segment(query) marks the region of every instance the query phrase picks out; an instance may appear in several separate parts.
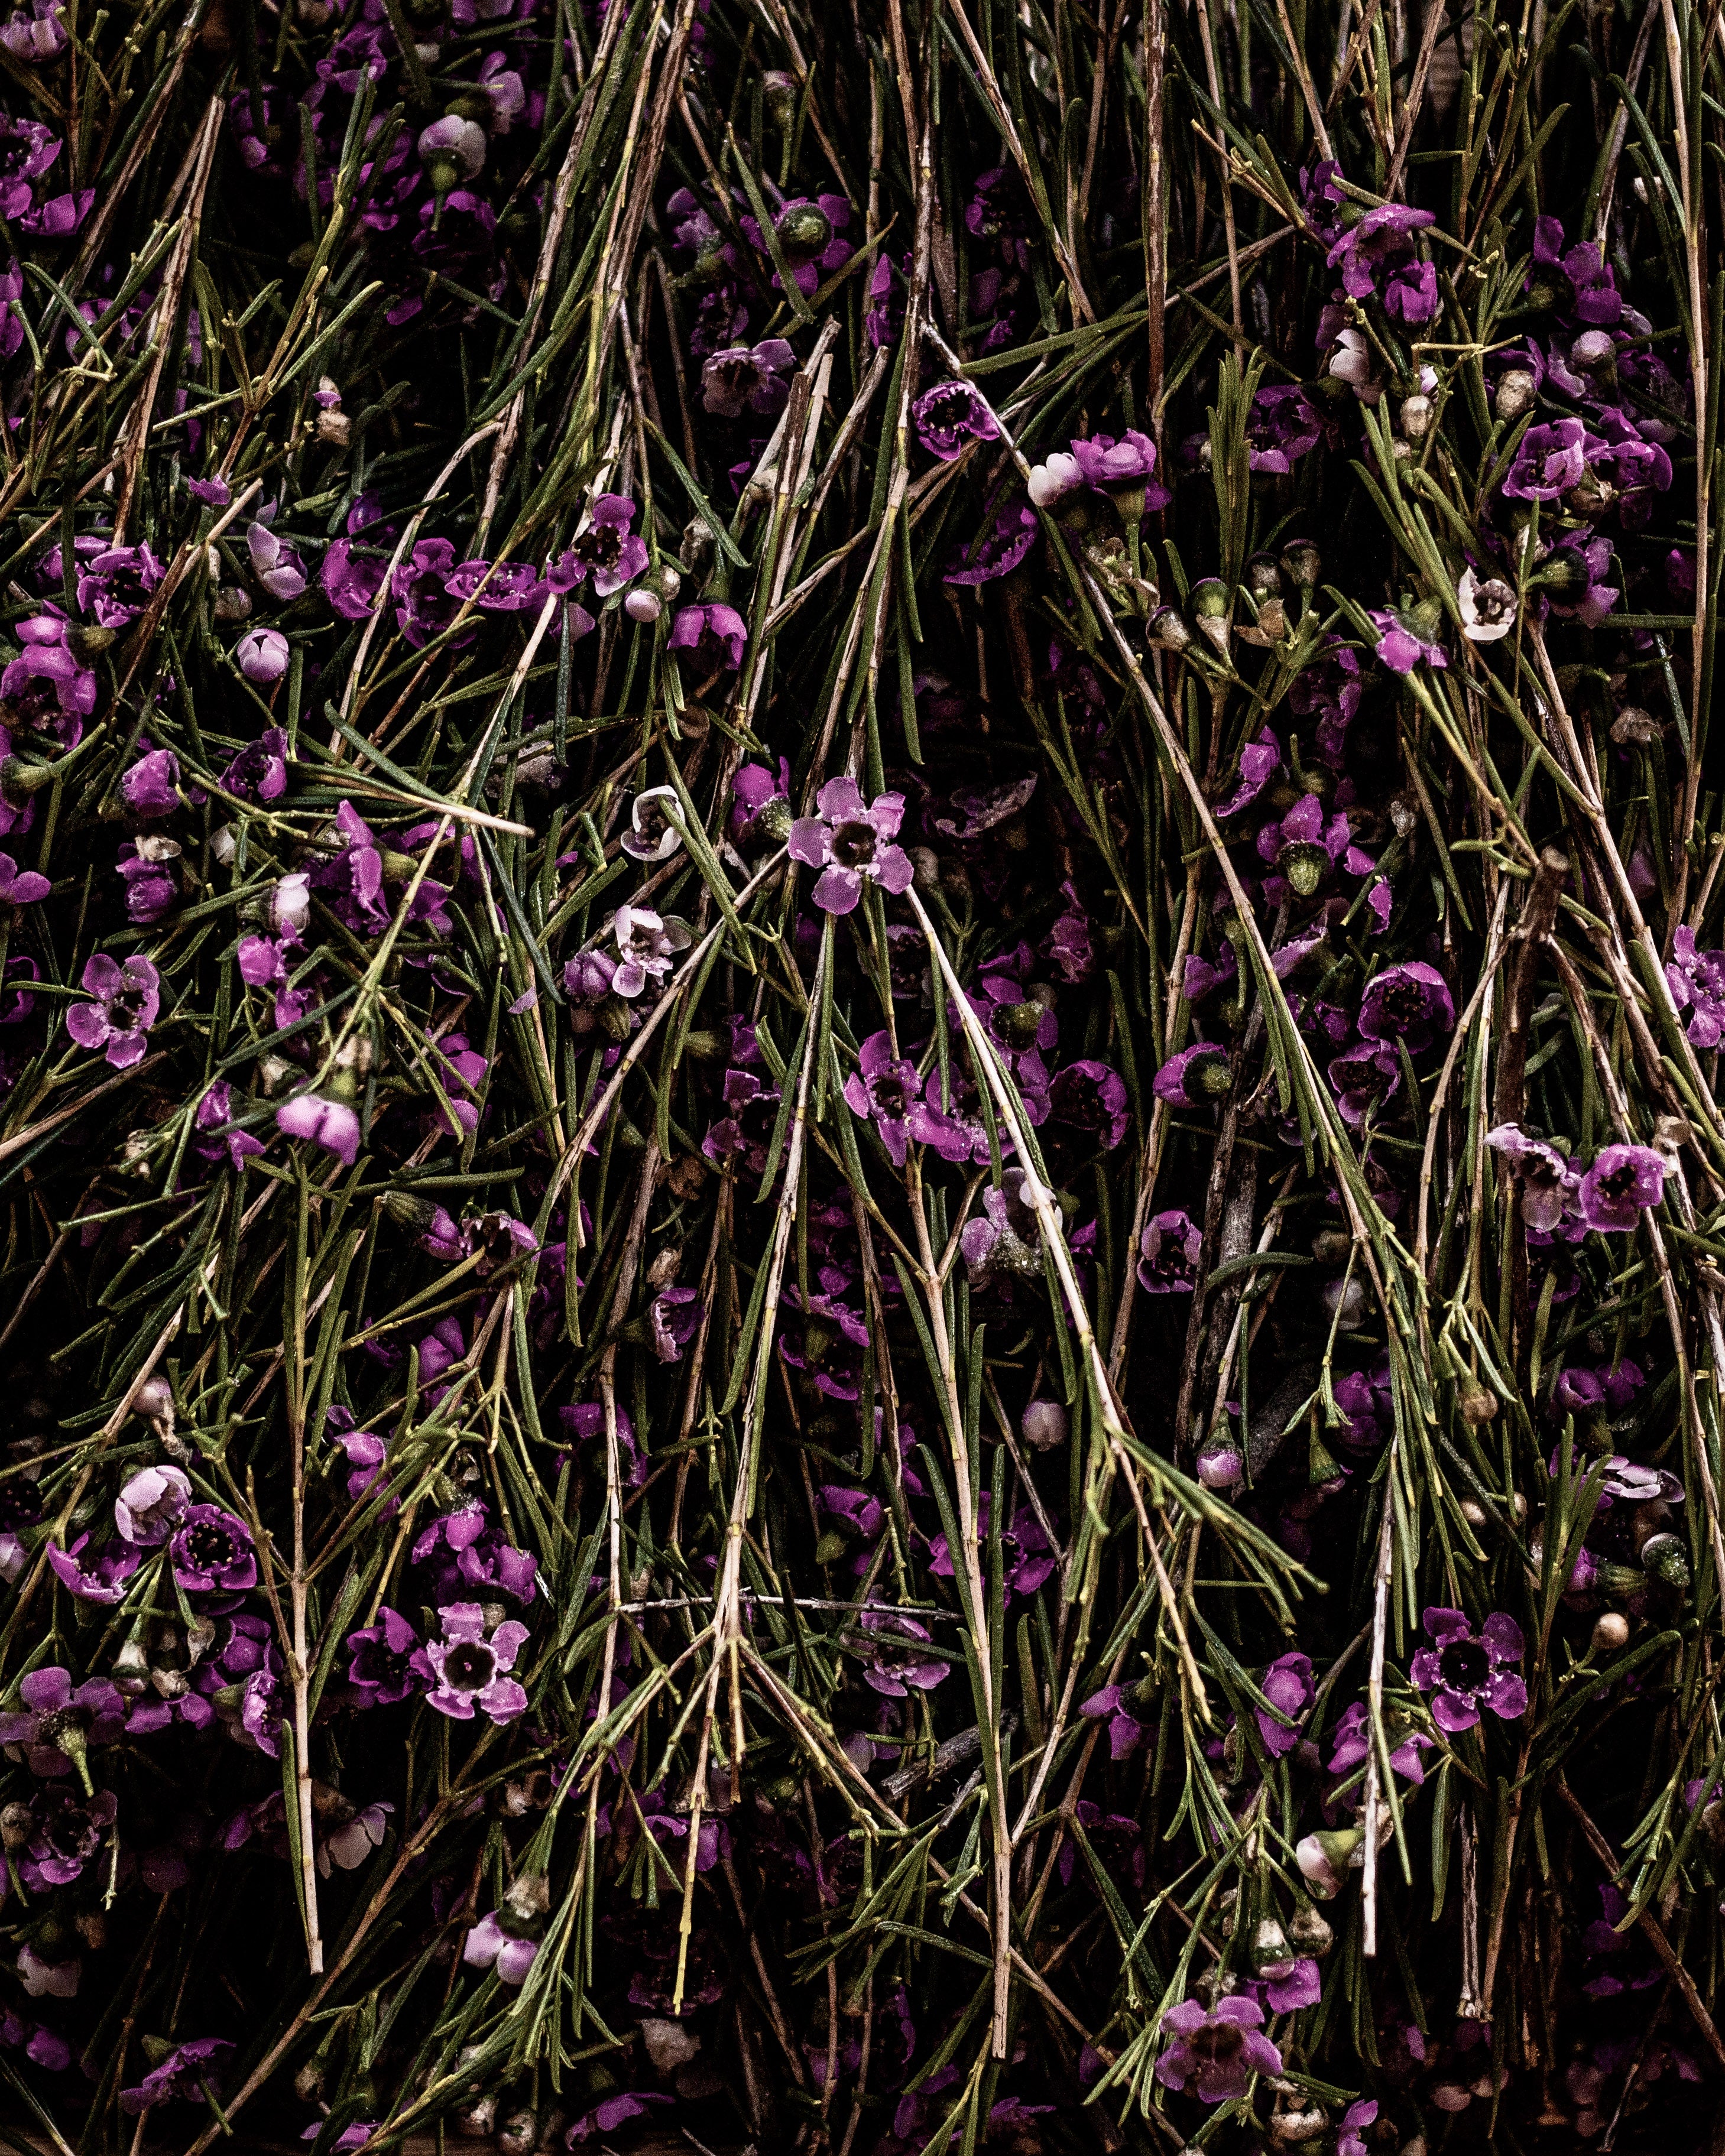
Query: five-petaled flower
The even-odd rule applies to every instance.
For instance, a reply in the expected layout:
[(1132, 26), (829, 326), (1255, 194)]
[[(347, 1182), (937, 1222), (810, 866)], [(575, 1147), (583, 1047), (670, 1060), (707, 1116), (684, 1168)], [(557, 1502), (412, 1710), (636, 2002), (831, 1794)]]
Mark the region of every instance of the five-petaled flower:
[(788, 850), (795, 860), (823, 870), (811, 894), (816, 905), (829, 914), (845, 915), (860, 903), (864, 882), (875, 882), (886, 892), (899, 896), (911, 886), (914, 873), (908, 854), (895, 842), (903, 818), (904, 799), (899, 793), (882, 793), (869, 805), (854, 779), (844, 776), (827, 782), (816, 796), (817, 815), (798, 819), (792, 826)]

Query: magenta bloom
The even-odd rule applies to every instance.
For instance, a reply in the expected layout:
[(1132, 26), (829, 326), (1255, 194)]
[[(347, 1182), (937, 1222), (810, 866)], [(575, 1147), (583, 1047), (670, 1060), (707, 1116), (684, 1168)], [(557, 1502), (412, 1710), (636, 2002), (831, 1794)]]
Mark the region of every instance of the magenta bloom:
[(193, 1487), (182, 1470), (172, 1465), (146, 1467), (134, 1474), (126, 1483), (115, 1503), (116, 1525), (121, 1537), (126, 1543), (151, 1548), (166, 1540), (191, 1502)]
[(169, 1544), (169, 1556), (177, 1582), (189, 1592), (240, 1592), (255, 1586), (259, 1576), (252, 1537), (242, 1521), (217, 1507), (207, 1504), (187, 1507)]
[(1260, 2033), (1264, 2018), (1261, 2008), (1246, 1994), (1224, 1994), (1208, 2013), (1198, 1999), (1187, 1999), (1163, 2016), (1163, 2027), (1172, 2038), (1156, 2064), (1156, 2077), (1173, 2090), (1196, 2095), (1204, 2103), (1214, 2104), (1245, 2096), (1253, 2075), (1277, 2076), (1282, 2071), (1282, 2057), (1276, 2046)]
[(645, 541), (629, 531), (637, 509), (631, 497), (608, 493), (594, 497), (588, 507), (589, 523), (547, 572), (546, 584), (561, 594), (574, 591), (590, 576), (596, 596), (608, 597), (646, 572), (649, 557)]
[(751, 348), (738, 344), (715, 352), (704, 363), (701, 378), (702, 403), (707, 413), (735, 420), (747, 411), (772, 418), (783, 410), (789, 398), (788, 374), (797, 363), (793, 349), (783, 338), (769, 338)]
[(415, 1663), (423, 1650), (419, 1637), (408, 1620), (387, 1606), (379, 1608), (377, 1624), (348, 1635), (347, 1643), (350, 1655), (349, 1678), (364, 1707), (397, 1704), (422, 1690), (421, 1673)]
[(1102, 1151), (1111, 1151), (1122, 1140), (1131, 1120), (1126, 1085), (1118, 1073), (1105, 1063), (1088, 1059), (1074, 1061), (1057, 1072), (1050, 1088), (1050, 1111), (1058, 1121), (1091, 1133)]
[(307, 1092), (295, 1096), (277, 1110), (276, 1124), (285, 1137), (311, 1142), (337, 1158), (346, 1167), (352, 1167), (357, 1158), (360, 1137), (359, 1118), (352, 1106)]
[(89, 1050), (105, 1050), (107, 1061), (116, 1070), (128, 1069), (141, 1060), (160, 1007), (160, 978), (154, 964), (141, 956), (130, 957), (122, 965), (105, 952), (96, 952), (87, 961), (81, 979), (82, 988), (95, 1001), (70, 1006), (66, 1014), (66, 1030), (79, 1045)]
[(50, 1567), (66, 1589), (79, 1599), (110, 1605), (121, 1602), (141, 1560), (137, 1551), (123, 1543), (110, 1543), (98, 1554), (92, 1553), (91, 1562), (86, 1565), (80, 1555), (89, 1544), (89, 1535), (82, 1535), (64, 1550), (50, 1540), (46, 1549)]
[(1384, 969), (1368, 984), (1361, 1005), (1358, 1028), (1363, 1040), (1379, 1044), (1404, 1039), (1410, 1054), (1417, 1055), (1439, 1036), (1454, 1029), (1455, 1009), (1446, 983), (1435, 968), (1419, 960)]
[(927, 1691), (937, 1687), (948, 1674), (948, 1665), (942, 1659), (917, 1651), (932, 1640), (927, 1629), (913, 1619), (888, 1612), (868, 1610), (861, 1619), (861, 1629), (872, 1649), (871, 1657), (862, 1671), (863, 1680), (875, 1691), (888, 1697), (906, 1697), (907, 1686)]
[(268, 803), (279, 798), (286, 790), (286, 735), (281, 729), (270, 727), (236, 756), (221, 775), (222, 789), (243, 799)]
[(668, 2094), (650, 2091), (621, 2093), (605, 2098), (588, 2112), (579, 2116), (567, 2130), (563, 2139), (571, 2150), (598, 2134), (611, 2133), (631, 2119), (646, 2116), (649, 2105), (670, 2102), (674, 2099)]
[(173, 814), (181, 804), (178, 789), (180, 773), (177, 760), (170, 750), (154, 750), (142, 757), (121, 776), (121, 796), (129, 812), (142, 819), (154, 819)]
[(1137, 1278), (1142, 1288), (1149, 1294), (1190, 1293), (1195, 1289), (1203, 1245), (1202, 1232), (1183, 1210), (1170, 1209), (1154, 1214), (1142, 1234)]
[[(1365, 1703), (1355, 1701), (1342, 1715), (1333, 1732), (1334, 1746), (1327, 1767), (1332, 1774), (1347, 1774), (1365, 1763), (1372, 1742)], [(1422, 1732), (1413, 1732), (1401, 1741), (1389, 1753), (1390, 1767), (1397, 1774), (1416, 1785), (1423, 1784), (1424, 1774), (1420, 1753), (1433, 1747), (1434, 1740)]]
[(285, 636), (273, 628), (259, 628), (244, 635), (235, 647), (234, 657), (242, 674), (255, 685), (266, 685), (280, 680), (287, 672), (290, 651)]
[(1080, 1703), (1080, 1715), (1091, 1719), (1106, 1719), (1108, 1728), (1110, 1758), (1117, 1760), (1128, 1756), (1145, 1738), (1144, 1726), (1125, 1706), (1127, 1687), (1115, 1683), (1106, 1686)]
[(121, 2091), (120, 2099), (121, 2109), (134, 2116), (159, 2103), (172, 2101), (205, 2101), (208, 2093), (219, 2087), (218, 2068), (235, 2048), (232, 2043), (218, 2038), (196, 2039), (177, 2046), (135, 2087)]
[(693, 662), (699, 671), (735, 670), (740, 666), (747, 637), (747, 626), (740, 614), (727, 604), (715, 603), (679, 608), (667, 641), (667, 649), (675, 651), (686, 650), (694, 654)]
[(642, 993), (649, 981), (663, 980), (676, 955), (690, 946), (693, 936), (685, 924), (675, 918), (663, 918), (652, 910), (624, 905), (618, 908), (612, 927), (619, 956), (608, 984), (613, 993), (631, 1000)]
[(428, 1704), (453, 1719), (472, 1720), (476, 1707), (499, 1725), (519, 1717), (529, 1704), (525, 1690), (509, 1673), (529, 1635), (528, 1626), (515, 1620), (505, 1620), (487, 1636), (484, 1609), (477, 1603), (454, 1603), (441, 1609), (442, 1639), (427, 1643), (412, 1659), (417, 1673), (429, 1685)]
[(1410, 1668), (1411, 1681), (1422, 1691), (1435, 1693), (1430, 1710), (1439, 1727), (1452, 1736), (1476, 1726), (1482, 1707), (1503, 1719), (1517, 1719), (1525, 1713), (1528, 1701), (1525, 1684), (1509, 1666), (1520, 1663), (1523, 1652), (1523, 1636), (1518, 1625), (1507, 1614), (1491, 1614), (1476, 1635), (1462, 1611), (1435, 1606), (1424, 1611), (1424, 1630), (1434, 1644), (1414, 1655)]
[(978, 393), (967, 382), (952, 380), (937, 383), (922, 393), (912, 406), (912, 416), (922, 445), (931, 454), (945, 462), (959, 456), (967, 441), (994, 439), (999, 429)]
[(1676, 1008), (1691, 1011), (1686, 1030), (1692, 1043), (1704, 1050), (1716, 1049), (1725, 1037), (1725, 951), (1699, 951), (1692, 931), (1686, 925), (1679, 927), (1674, 937), (1672, 961), (1666, 966), (1666, 977)]
[(48, 896), (52, 887), (49, 879), (34, 871), (20, 870), (11, 856), (0, 852), (0, 905), (18, 906), (39, 902)]
[(902, 1168), (906, 1159), (907, 1139), (942, 1147), (953, 1127), (927, 1102), (915, 1065), (906, 1060), (893, 1058), (889, 1034), (884, 1029), (870, 1036), (860, 1046), (859, 1070), (846, 1081), (844, 1096), (855, 1114), (863, 1120), (873, 1120), (895, 1167)]
[(817, 795), (817, 816), (796, 819), (788, 844), (792, 858), (823, 870), (812, 891), (814, 903), (826, 912), (842, 916), (855, 910), (865, 881), (877, 881), (884, 891), (896, 895), (907, 889), (914, 878), (909, 855), (895, 841), (902, 820), (904, 803), (901, 794), (883, 793), (869, 806), (854, 779), (841, 777), (825, 783)]
[(462, 1959), (469, 1966), (494, 1969), (500, 1982), (507, 1986), (518, 1987), (524, 1982), (539, 1949), (537, 1943), (504, 1930), (495, 1911), (486, 1916), (468, 1933)]
[(64, 49), (69, 41), (63, 23), (63, 0), (32, 0), (28, 13), (23, 8), (15, 9), (5, 24), (0, 27), (0, 43), (23, 65), (41, 65), (52, 61)]
[(1504, 1157), (1522, 1187), (1522, 1218), (1527, 1228), (1547, 1235), (1555, 1230), (1565, 1217), (1576, 1210), (1581, 1179), (1579, 1171), (1555, 1147), (1528, 1136), (1516, 1124), (1498, 1125), (1487, 1134), (1486, 1144)]
[(1228, 1050), (1218, 1043), (1199, 1042), (1176, 1054), (1158, 1070), (1153, 1084), (1154, 1095), (1173, 1106), (1184, 1107), (1210, 1106), (1230, 1089), (1232, 1075)]
[(1389, 610), (1371, 609), (1368, 616), (1381, 633), (1374, 651), (1378, 661), (1399, 675), (1408, 675), (1422, 660), (1435, 669), (1447, 670), (1447, 656), (1441, 644), (1418, 633), (1399, 614)]
[(1040, 527), (1034, 511), (1022, 504), (1010, 504), (1000, 511), (989, 531), (979, 536), (944, 577), (944, 583), (963, 586), (977, 586), (1009, 575), (1024, 560), (1039, 536)]
[(1507, 497), (1543, 501), (1554, 501), (1580, 483), (1590, 457), (1606, 449), (1607, 443), (1590, 434), (1582, 419), (1571, 417), (1527, 429), (1501, 489)]
[[(1297, 1652), (1283, 1655), (1270, 1666), (1261, 1686), (1266, 1699), (1291, 1722), (1296, 1724), (1315, 1697), (1310, 1657)], [(1260, 1707), (1253, 1710), (1264, 1745), (1272, 1758), (1282, 1758), (1299, 1743), (1298, 1727), (1288, 1727)]]
[(1640, 1146), (1620, 1144), (1604, 1147), (1580, 1182), (1579, 1199), (1582, 1217), (1588, 1228), (1602, 1233), (1633, 1231), (1641, 1212), (1655, 1209), (1661, 1203), (1666, 1164), (1658, 1153)]
[(116, 1686), (107, 1678), (92, 1678), (74, 1689), (69, 1671), (55, 1665), (30, 1671), (19, 1684), (20, 1710), (0, 1714), (0, 1744), (24, 1746), (32, 1774), (48, 1779), (71, 1774), (74, 1760), (89, 1748), (112, 1744), (121, 1736), (126, 1721), (126, 1702)]

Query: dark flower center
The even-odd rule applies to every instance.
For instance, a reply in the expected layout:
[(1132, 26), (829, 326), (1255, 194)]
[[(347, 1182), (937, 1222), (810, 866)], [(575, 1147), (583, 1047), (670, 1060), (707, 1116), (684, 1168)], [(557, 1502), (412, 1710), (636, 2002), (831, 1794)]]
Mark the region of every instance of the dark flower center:
[(966, 430), (972, 423), (972, 397), (967, 390), (955, 385), (941, 388), (930, 401), (925, 410), (925, 422), (933, 429), (952, 432)]
[(1440, 1668), (1445, 1685), (1455, 1691), (1471, 1694), (1478, 1691), (1489, 1678), (1491, 1666), (1487, 1650), (1477, 1640), (1462, 1639), (1452, 1642), (1441, 1650)]
[(490, 1645), (481, 1641), (463, 1642), (449, 1650), (444, 1661), (445, 1681), (457, 1690), (477, 1691), (487, 1684), (495, 1671), (495, 1654)]
[(1632, 1195), (1635, 1187), (1636, 1170), (1633, 1163), (1623, 1163), (1599, 1175), (1597, 1180), (1599, 1188), (1611, 1199), (1622, 1199)]
[(183, 1531), (178, 1541), (181, 1558), (199, 1570), (213, 1571), (234, 1561), (239, 1553), (232, 1535), (217, 1522), (197, 1522)]
[(896, 1069), (879, 1074), (870, 1083), (870, 1093), (876, 1115), (885, 1119), (902, 1120), (907, 1111), (910, 1099), (909, 1091)]
[(835, 863), (848, 868), (865, 868), (873, 864), (876, 855), (877, 838), (874, 827), (866, 821), (843, 822), (833, 827), (831, 841), (832, 857)]
[(1424, 991), (1414, 983), (1400, 981), (1390, 984), (1384, 992), (1379, 1006), (1382, 1023), (1394, 1026), (1397, 1031), (1405, 1032), (1421, 1021), (1426, 1013)]
[(1193, 2032), (1188, 2040), (1188, 2047), (1196, 2059), (1214, 2064), (1227, 2064), (1237, 2057), (1242, 2047), (1245, 2034), (1238, 2025), (1232, 2022), (1209, 2023)]
[(381, 1641), (364, 1643), (355, 1654), (352, 1673), (357, 1683), (379, 1688), (395, 1686), (403, 1681), (410, 1674), (411, 1650), (394, 1652)]
[(594, 525), (573, 542), (571, 550), (576, 559), (590, 570), (606, 570), (615, 565), (621, 554), (622, 534), (614, 525), (606, 523)]

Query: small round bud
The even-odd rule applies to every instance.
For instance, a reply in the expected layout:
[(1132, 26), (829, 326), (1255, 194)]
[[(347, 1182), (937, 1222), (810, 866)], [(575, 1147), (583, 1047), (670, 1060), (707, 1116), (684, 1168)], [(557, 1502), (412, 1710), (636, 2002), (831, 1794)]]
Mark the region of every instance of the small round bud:
[(1052, 1400), (1039, 1399), (1028, 1404), (1021, 1418), (1020, 1430), (1024, 1441), (1035, 1451), (1053, 1450), (1065, 1442), (1069, 1433), (1069, 1419), (1065, 1407)]
[(1281, 566), (1292, 583), (1298, 588), (1309, 590), (1317, 585), (1322, 572), (1322, 557), (1317, 545), (1307, 538), (1296, 538), (1287, 542), (1281, 551)]
[(1594, 1651), (1601, 1654), (1615, 1653), (1626, 1645), (1630, 1634), (1630, 1625), (1625, 1617), (1616, 1611), (1607, 1611), (1598, 1618), (1593, 1629), (1592, 1646)]
[(1424, 440), (1430, 428), (1433, 408), (1430, 398), (1422, 393), (1416, 393), (1404, 399), (1400, 410), (1400, 432), (1409, 443), (1418, 443)]
[(624, 610), (630, 619), (639, 624), (647, 625), (657, 621), (663, 611), (663, 603), (656, 593), (643, 586), (630, 591), (624, 601)]
[(1528, 410), (1533, 403), (1536, 389), (1535, 379), (1531, 371), (1516, 367), (1507, 371), (1497, 380), (1496, 399), (1496, 415), (1499, 421), (1507, 424), (1517, 420)]

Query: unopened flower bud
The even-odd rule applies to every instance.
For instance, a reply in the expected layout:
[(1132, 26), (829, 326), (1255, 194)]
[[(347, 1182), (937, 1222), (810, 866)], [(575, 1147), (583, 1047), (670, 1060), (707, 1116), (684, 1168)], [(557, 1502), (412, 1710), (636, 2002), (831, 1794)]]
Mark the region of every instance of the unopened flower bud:
[(1055, 1401), (1041, 1399), (1031, 1401), (1024, 1409), (1020, 1424), (1021, 1435), (1034, 1451), (1053, 1450), (1065, 1442), (1069, 1433), (1069, 1419), (1065, 1409)]
[(778, 221), (774, 229), (783, 250), (792, 258), (810, 259), (823, 253), (833, 238), (833, 227), (825, 213), (814, 203), (800, 203), (789, 207)]
[(1679, 1593), (1687, 1592), (1691, 1578), (1688, 1555), (1678, 1537), (1673, 1533), (1663, 1532), (1651, 1536), (1640, 1548), (1640, 1566), (1649, 1578)]
[(1311, 1892), (1321, 1899), (1333, 1899), (1345, 1882), (1348, 1870), (1363, 1859), (1363, 1831), (1358, 1828), (1342, 1830), (1321, 1830), (1304, 1837), (1296, 1847), (1296, 1861)]
[(1281, 567), (1296, 588), (1309, 590), (1317, 585), (1322, 572), (1322, 558), (1317, 545), (1308, 538), (1296, 538), (1286, 543), (1281, 552)]
[(1430, 430), (1432, 417), (1432, 402), (1423, 393), (1417, 393), (1404, 399), (1400, 410), (1400, 432), (1408, 442), (1416, 444), (1423, 440)]
[(1512, 423), (1524, 414), (1532, 404), (1536, 391), (1535, 379), (1531, 371), (1516, 367), (1507, 371), (1497, 379), (1495, 415), (1501, 423)]
[(1230, 635), (1230, 597), (1226, 585), (1218, 578), (1202, 578), (1192, 588), (1188, 604), (1194, 624), (1222, 654), (1226, 653)]
[(1616, 353), (1615, 341), (1609, 333), (1600, 329), (1590, 329), (1579, 336), (1569, 348), (1570, 364), (1579, 372), (1590, 373), (1608, 369), (1614, 372)]
[(644, 585), (629, 591), (624, 602), (624, 611), (631, 620), (641, 625), (649, 625), (659, 619), (663, 611), (663, 603), (656, 593)]
[(1625, 1617), (1616, 1611), (1606, 1611), (1597, 1619), (1594, 1626), (1591, 1642), (1594, 1651), (1602, 1654), (1616, 1652), (1626, 1645), (1630, 1635), (1630, 1625)]
[(1334, 1931), (1329, 1922), (1312, 1904), (1307, 1902), (1297, 1907), (1289, 1928), (1289, 1938), (1300, 1954), (1322, 1958), (1328, 1954), (1334, 1944)]
[(1191, 630), (1178, 608), (1170, 603), (1158, 608), (1150, 618), (1146, 632), (1147, 641), (1153, 647), (1178, 654), (1185, 650), (1193, 641)]
[(1458, 1404), (1464, 1419), (1471, 1425), (1477, 1426), (1494, 1419), (1499, 1412), (1499, 1403), (1495, 1394), (1471, 1378), (1458, 1388)]

